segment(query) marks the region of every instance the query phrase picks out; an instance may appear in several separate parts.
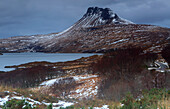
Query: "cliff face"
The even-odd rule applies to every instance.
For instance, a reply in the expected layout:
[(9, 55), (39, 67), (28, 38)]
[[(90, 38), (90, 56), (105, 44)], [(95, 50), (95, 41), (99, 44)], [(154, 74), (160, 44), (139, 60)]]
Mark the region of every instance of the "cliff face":
[(112, 12), (109, 8), (104, 8), (106, 9), (95, 7), (90, 7), (81, 19), (65, 31), (59, 33), (55, 33), (43, 35), (21, 36), (17, 37), (13, 37), (6, 39), (1, 39), (0, 42), (0, 52), (104, 52), (113, 49), (123, 47), (130, 45), (143, 47), (146, 51), (160, 52), (164, 46), (170, 42), (170, 29), (151, 25), (144, 25), (134, 24), (133, 22), (120, 18), (117, 14)]

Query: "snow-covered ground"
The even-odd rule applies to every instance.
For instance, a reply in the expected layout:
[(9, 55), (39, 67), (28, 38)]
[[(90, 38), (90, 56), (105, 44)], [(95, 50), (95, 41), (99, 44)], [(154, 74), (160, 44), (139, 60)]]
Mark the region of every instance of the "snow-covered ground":
[[(40, 86), (49, 86), (53, 85), (53, 84), (58, 82), (60, 80), (65, 78), (67, 77), (62, 77), (60, 78), (52, 79), (41, 83)], [(71, 76), (69, 77), (73, 77), (74, 80), (79, 81), (83, 79), (87, 79), (95, 77), (98, 77), (98, 75), (80, 75), (78, 76)]]
[[(48, 103), (44, 101), (40, 102), (41, 101), (37, 101), (28, 97), (25, 97), (15, 92), (13, 92), (5, 91), (9, 93), (10, 94), (2, 98), (1, 96), (0, 99), (0, 106), (5, 105), (3, 104), (12, 99), (20, 100), (24, 100), (33, 106), (37, 104), (40, 105), (50, 105), (51, 103)], [(57, 103), (52, 103), (53, 106), (53, 109), (60, 109), (60, 107), (64, 107), (65, 108), (69, 106), (74, 105), (74, 103), (72, 102), (68, 102), (59, 100)]]
[[(8, 93), (8, 94), (10, 94), (4, 97), (0, 97), (0, 106), (4, 105), (6, 102), (12, 99), (20, 100), (24, 100), (30, 104), (31, 104), (32, 107), (37, 104), (40, 105), (48, 105), (52, 104), (53, 105), (53, 109), (61, 109), (59, 108), (64, 107), (65, 108), (73, 105), (77, 102), (72, 102), (62, 101), (60, 100), (56, 103), (48, 103), (44, 101), (40, 102), (41, 101), (37, 101), (28, 97), (25, 97), (18, 93), (14, 92), (4, 91)], [(108, 106), (109, 105), (104, 105), (101, 107), (93, 107), (93, 109), (109, 109)]]
[[(82, 83), (81, 85), (77, 86), (74, 90), (70, 91), (70, 94), (66, 97), (71, 98), (80, 99), (84, 98), (88, 98), (95, 97), (97, 95), (98, 89), (98, 84), (97, 84), (99, 80), (99, 79), (98, 75), (97, 75), (85, 74), (87, 75), (83, 75), (69, 76), (72, 77), (76, 82), (77, 83)], [(46, 90), (55, 83), (57, 83), (60, 81), (58, 80), (62, 80), (68, 77), (61, 77), (59, 78), (58, 78), (46, 81), (41, 83), (40, 86), (40, 87), (45, 88), (46, 88)]]
[(71, 94), (67, 96), (70, 98), (75, 98), (80, 99), (87, 98), (91, 98), (96, 96), (98, 92), (98, 84), (97, 84), (99, 80), (98, 76), (96, 75), (90, 75), (92, 76), (80, 77), (77, 82), (82, 83), (80, 82), (84, 82), (85, 83), (81, 85), (76, 88), (75, 90), (71, 91)]
[(156, 65), (153, 65), (157, 67), (149, 67), (148, 70), (155, 70), (159, 72), (164, 72), (169, 71), (169, 67), (168, 63), (160, 60), (157, 60), (153, 63)]
[(93, 109), (109, 109), (108, 106), (109, 105), (104, 105), (101, 107), (93, 107)]

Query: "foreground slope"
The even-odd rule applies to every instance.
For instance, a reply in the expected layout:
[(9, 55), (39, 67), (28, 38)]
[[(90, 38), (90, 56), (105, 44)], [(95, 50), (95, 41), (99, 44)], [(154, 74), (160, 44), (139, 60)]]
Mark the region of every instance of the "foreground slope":
[(135, 24), (132, 22), (121, 18), (116, 14), (112, 12), (109, 8), (104, 8), (106, 9), (95, 7), (89, 7), (85, 15), (77, 22), (65, 31), (59, 33), (55, 33), (44, 35), (21, 36), (17, 37), (13, 37), (6, 39), (1, 39), (0, 42), (0, 52), (103, 52), (117, 48), (121, 47), (125, 47), (129, 45), (139, 46), (144, 48), (145, 50), (149, 51), (160, 52), (164, 46), (170, 42), (170, 29), (151, 25), (143, 25)]

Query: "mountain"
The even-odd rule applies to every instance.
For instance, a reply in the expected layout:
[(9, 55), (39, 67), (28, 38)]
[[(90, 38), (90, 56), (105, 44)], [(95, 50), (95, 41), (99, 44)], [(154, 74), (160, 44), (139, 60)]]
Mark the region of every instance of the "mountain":
[(134, 24), (133, 22), (127, 20), (120, 17), (115, 13), (112, 12), (111, 9), (107, 8), (90, 7), (87, 11), (82, 18), (69, 28), (62, 32), (58, 33), (54, 33), (43, 35), (39, 35), (23, 36), (13, 37), (6, 39), (0, 39), (0, 52), (4, 53), (5, 52), (105, 52), (117, 48), (125, 47), (131, 45), (144, 48), (146, 51), (159, 52), (161, 51), (163, 47), (167, 45), (170, 41), (170, 29), (151, 25), (138, 24)]

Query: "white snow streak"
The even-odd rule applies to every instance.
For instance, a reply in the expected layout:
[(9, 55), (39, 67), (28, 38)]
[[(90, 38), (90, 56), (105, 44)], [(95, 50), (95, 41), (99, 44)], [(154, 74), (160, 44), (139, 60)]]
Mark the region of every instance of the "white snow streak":
[[(62, 77), (60, 78), (52, 79), (41, 83), (40, 86), (50, 86), (54, 84), (56, 81), (56, 83), (60, 80), (65, 78), (66, 77)], [(90, 75), (92, 76), (86, 75), (83, 75), (79, 76), (70, 76), (73, 77), (74, 80), (77, 81), (84, 79), (90, 79), (88, 78), (98, 77), (98, 75)]]

